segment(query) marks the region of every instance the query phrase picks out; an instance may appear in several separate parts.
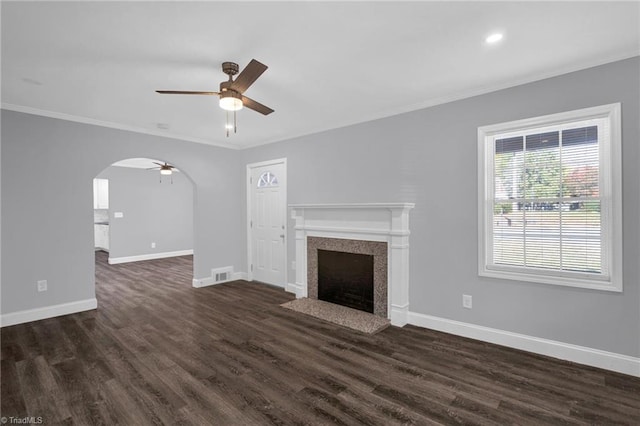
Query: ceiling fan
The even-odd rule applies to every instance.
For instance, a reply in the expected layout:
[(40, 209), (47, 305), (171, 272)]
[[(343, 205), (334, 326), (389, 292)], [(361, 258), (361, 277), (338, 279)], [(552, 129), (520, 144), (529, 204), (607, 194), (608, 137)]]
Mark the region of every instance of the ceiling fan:
[[(165, 162), (164, 164), (153, 161), (152, 162), (153, 164), (157, 164), (159, 166), (155, 167), (148, 168), (145, 170), (160, 170), (160, 182), (162, 182), (162, 176), (165, 175), (172, 175), (173, 171), (176, 167), (169, 164)], [(172, 177), (171, 179), (171, 183), (173, 183)]]
[[(236, 119), (235, 112), (245, 107), (251, 109), (264, 115), (274, 112), (274, 110), (242, 94), (269, 68), (253, 58), (251, 61), (239, 74), (235, 80), (233, 78), (239, 71), (239, 67), (237, 63), (231, 62), (226, 62), (222, 63), (222, 71), (229, 76), (229, 80), (221, 82), (219, 92), (203, 91), (182, 91), (156, 90), (157, 93), (164, 94), (205, 95), (215, 95), (219, 96), (219, 104), (221, 108), (227, 111), (227, 122), (226, 129), (228, 137), (231, 127), (236, 133)], [(232, 127), (229, 121), (228, 111), (234, 112), (233, 123)]]

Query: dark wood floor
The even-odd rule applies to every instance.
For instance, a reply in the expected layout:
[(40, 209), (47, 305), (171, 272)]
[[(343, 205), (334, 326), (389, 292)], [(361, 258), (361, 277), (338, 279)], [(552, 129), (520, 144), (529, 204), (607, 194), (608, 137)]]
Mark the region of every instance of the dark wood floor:
[(293, 296), (277, 289), (256, 283), (236, 282), (199, 289), (191, 288), (192, 257), (185, 257), (108, 266), (104, 252), (96, 256), (98, 310), (3, 328), (1, 332), (2, 356), (1, 416), (41, 416), (44, 424), (110, 425), (179, 424), (207, 425), (294, 424), (361, 424), (380, 425), (403, 424), (607, 424), (640, 425), (640, 379), (582, 366), (410, 326), (399, 328), (391, 327), (374, 336), (363, 335), (278, 307)]

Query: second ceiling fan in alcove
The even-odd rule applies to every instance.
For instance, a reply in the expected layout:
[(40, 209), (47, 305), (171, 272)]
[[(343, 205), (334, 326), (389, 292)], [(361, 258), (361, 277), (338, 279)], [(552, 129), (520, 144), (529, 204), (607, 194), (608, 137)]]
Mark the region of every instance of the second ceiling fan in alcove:
[[(199, 95), (214, 95), (219, 96), (219, 106), (227, 112), (227, 118), (226, 133), (229, 137), (229, 132), (232, 128), (235, 134), (237, 129), (236, 122), (236, 112), (244, 107), (251, 109), (264, 115), (274, 112), (274, 110), (248, 97), (243, 94), (269, 67), (252, 58), (251, 62), (238, 74), (239, 70), (238, 64), (233, 62), (224, 62), (222, 65), (223, 72), (229, 76), (228, 80), (220, 83), (220, 87), (218, 92), (208, 91), (186, 91), (164, 90), (156, 90), (157, 93), (164, 94)], [(231, 123), (229, 117), (229, 112), (233, 112), (233, 122)], [(237, 74), (235, 81), (232, 77)]]
[(166, 162), (164, 162), (164, 164), (156, 162), (157, 161), (152, 161), (152, 163), (157, 165), (156, 167), (146, 168), (146, 170), (159, 170), (160, 172), (160, 183), (162, 183), (162, 176), (171, 176), (171, 184), (173, 184), (173, 177), (172, 175), (174, 170), (178, 171), (177, 170), (175, 166), (171, 165)]

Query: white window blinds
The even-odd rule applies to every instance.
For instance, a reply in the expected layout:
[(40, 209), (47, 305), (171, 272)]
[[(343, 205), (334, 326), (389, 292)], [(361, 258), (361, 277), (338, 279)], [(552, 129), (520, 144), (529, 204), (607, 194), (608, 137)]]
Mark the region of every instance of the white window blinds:
[(576, 123), (574, 127), (547, 132), (495, 138), (493, 233), (493, 263), (500, 264), (585, 272), (602, 272), (601, 237), (602, 233), (599, 191), (599, 156), (598, 127), (605, 123), (586, 126)]

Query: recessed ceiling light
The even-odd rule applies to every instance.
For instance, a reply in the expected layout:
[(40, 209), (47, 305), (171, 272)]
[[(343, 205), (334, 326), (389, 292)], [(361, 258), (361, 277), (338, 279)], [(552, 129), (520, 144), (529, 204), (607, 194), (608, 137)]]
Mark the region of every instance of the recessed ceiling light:
[(488, 43), (491, 44), (492, 44), (502, 40), (503, 36), (503, 34), (501, 33), (495, 33), (490, 35), (484, 40)]
[(166, 130), (170, 129), (170, 125), (167, 123), (157, 123), (156, 125), (158, 129)]

